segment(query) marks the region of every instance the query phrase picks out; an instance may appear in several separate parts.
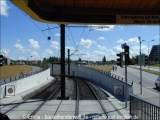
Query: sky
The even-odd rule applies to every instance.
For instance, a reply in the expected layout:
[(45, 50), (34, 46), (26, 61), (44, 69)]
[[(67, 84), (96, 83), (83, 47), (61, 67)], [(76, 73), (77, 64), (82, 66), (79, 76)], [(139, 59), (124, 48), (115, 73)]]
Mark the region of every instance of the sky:
[[(139, 55), (140, 51), (140, 45), (138, 37), (142, 40), (145, 40), (145, 42), (142, 41), (141, 46), (141, 50), (142, 54), (148, 55), (148, 49), (149, 53), (153, 45), (160, 44), (160, 26), (158, 25), (98, 25), (86, 25), (88, 24), (81, 25), (70, 24), (65, 26), (65, 40), (66, 58), (67, 56), (67, 50), (70, 49), (72, 54), (70, 58), (73, 60), (78, 60), (79, 57), (83, 60), (98, 61), (102, 61), (102, 59), (105, 55), (106, 60), (116, 60), (117, 58), (116, 54), (125, 51), (121, 48), (121, 44), (126, 43), (130, 48), (130, 57), (134, 56)], [(1, 31), (0, 38), (0, 54), (12, 59), (17, 60), (41, 60), (44, 58), (48, 58), (53, 56), (60, 57), (60, 26), (57, 24), (51, 24), (38, 22), (32, 19), (17, 7), (8, 0), (0, 0), (0, 18), (1, 16), (0, 23), (0, 33)], [(48, 41), (48, 36), (52, 38)], [(78, 27), (72, 27), (76, 25)], [(150, 40), (151, 42), (146, 42)], [(148, 43), (150, 44), (148, 48)]]

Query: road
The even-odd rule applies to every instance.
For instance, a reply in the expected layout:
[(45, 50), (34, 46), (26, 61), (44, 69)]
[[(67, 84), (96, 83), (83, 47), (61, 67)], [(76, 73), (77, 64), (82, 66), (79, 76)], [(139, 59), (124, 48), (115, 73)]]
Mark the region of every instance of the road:
[[(156, 90), (155, 83), (156, 78), (157, 80), (158, 75), (156, 75), (142, 71), (142, 86), (149, 89), (156, 91), (154, 92), (159, 92), (159, 91), (157, 88)], [(129, 80), (134, 82), (135, 83), (139, 84), (140, 82), (140, 70), (135, 69), (133, 68), (127, 67), (127, 77)], [(125, 78), (125, 68), (118, 67), (117, 71), (111, 71), (111, 73), (122, 77)]]
[[(155, 86), (155, 80), (157, 79), (158, 75), (155, 75), (150, 73), (144, 72), (142, 70), (142, 94), (140, 94), (140, 83), (139, 85), (140, 79), (140, 70), (135, 69), (133, 68), (127, 67), (128, 71), (127, 72), (127, 76), (129, 80), (133, 81), (133, 94), (138, 97), (142, 99), (155, 105), (160, 106), (160, 89), (157, 89)], [(117, 71), (111, 71), (111, 74), (116, 74), (114, 75), (120, 76), (124, 78), (125, 78), (125, 69), (123, 68), (118, 67)]]

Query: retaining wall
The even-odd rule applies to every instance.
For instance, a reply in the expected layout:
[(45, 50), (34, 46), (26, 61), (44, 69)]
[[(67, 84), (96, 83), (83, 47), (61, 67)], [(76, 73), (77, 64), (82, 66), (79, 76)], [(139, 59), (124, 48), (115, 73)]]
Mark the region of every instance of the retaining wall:
[(1, 85), (0, 88), (0, 98), (1, 98), (5, 97), (6, 93), (6, 92), (5, 90), (7, 85), (14, 85), (15, 87), (15, 94), (17, 94), (21, 92), (31, 88), (40, 84), (41, 83), (42, 83), (47, 80), (51, 78), (50, 75), (50, 68), (47, 69), (41, 72), (35, 74), (28, 77), (23, 78), (18, 80), (13, 81), (9, 83)]
[[(125, 91), (126, 91), (124, 79), (123, 80), (118, 78), (118, 77), (116, 78), (111, 75), (112, 74), (103, 73), (102, 71), (98, 71), (90, 68), (88, 68), (81, 66), (71, 65), (70, 68), (70, 75), (72, 76), (81, 77), (86, 79), (90, 81), (91, 82), (95, 83), (96, 85), (100, 86), (107, 91), (108, 91), (112, 94), (114, 94), (114, 86), (123, 86), (124, 90)], [(53, 65), (53, 71), (52, 69), (52, 65), (50, 65), (51, 69), (51, 73), (53, 73), (55, 75), (60, 75), (60, 65)], [(133, 94), (132, 83), (129, 83), (128, 81), (127, 86), (128, 98), (129, 100), (129, 94)], [(68, 67), (66, 64), (66, 67), (65, 74), (68, 75)]]

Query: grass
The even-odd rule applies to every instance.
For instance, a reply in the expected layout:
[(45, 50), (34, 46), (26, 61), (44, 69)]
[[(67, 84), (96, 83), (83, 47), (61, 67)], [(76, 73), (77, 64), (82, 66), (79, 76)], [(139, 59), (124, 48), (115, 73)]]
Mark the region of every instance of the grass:
[[(143, 71), (157, 75), (160, 75), (160, 72), (158, 71), (150, 70), (146, 69), (142, 69), (142, 71)], [(129, 66), (129, 67), (140, 70), (140, 68), (133, 67)]]
[(18, 75), (26, 73), (32, 70), (32, 67), (31, 66), (21, 65), (4, 65), (6, 66), (1, 66), (0, 69), (0, 80), (13, 77)]
[(156, 65), (152, 65), (155, 67), (160, 67), (160, 64), (154, 64)]
[(86, 67), (98, 70), (105, 72), (107, 71), (111, 71), (112, 67), (110, 66), (99, 66), (95, 65), (97, 66), (91, 65), (87, 65), (84, 67)]

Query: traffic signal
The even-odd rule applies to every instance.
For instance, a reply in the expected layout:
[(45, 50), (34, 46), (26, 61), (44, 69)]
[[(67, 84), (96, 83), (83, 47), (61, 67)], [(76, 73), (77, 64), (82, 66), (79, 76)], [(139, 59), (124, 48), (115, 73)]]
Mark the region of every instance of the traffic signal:
[(121, 54), (116, 54), (119, 58), (117, 60), (118, 63), (117, 64), (118, 66), (123, 67), (123, 52), (119, 53)]
[(144, 65), (147, 65), (148, 63), (148, 56), (144, 55)]
[(124, 50), (125, 54), (124, 52), (125, 56), (125, 65), (129, 65), (130, 61), (129, 63), (130, 59), (129, 61), (129, 46), (124, 46)]
[(3, 60), (4, 62), (3, 58), (3, 55), (0, 55), (0, 66), (3, 66)]

